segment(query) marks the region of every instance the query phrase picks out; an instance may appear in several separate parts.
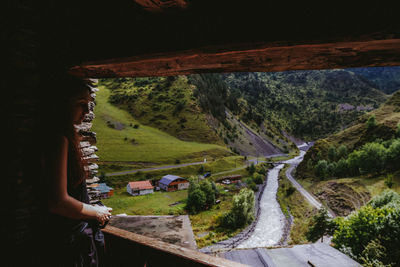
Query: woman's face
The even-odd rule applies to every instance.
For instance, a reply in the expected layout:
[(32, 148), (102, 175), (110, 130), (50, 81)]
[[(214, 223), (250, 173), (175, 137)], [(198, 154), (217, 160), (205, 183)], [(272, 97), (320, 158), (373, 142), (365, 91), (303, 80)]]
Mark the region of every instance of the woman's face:
[(73, 99), (72, 100), (72, 108), (71, 112), (72, 120), (73, 124), (81, 124), (85, 116), (85, 114), (89, 113), (89, 108), (90, 96), (89, 92), (83, 92), (82, 94)]

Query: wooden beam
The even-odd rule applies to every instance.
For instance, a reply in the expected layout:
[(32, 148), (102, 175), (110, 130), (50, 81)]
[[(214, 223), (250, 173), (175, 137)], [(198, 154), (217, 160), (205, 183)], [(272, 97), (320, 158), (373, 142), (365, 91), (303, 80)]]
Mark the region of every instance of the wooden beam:
[[(211, 256), (197, 251), (171, 244), (160, 241), (156, 239), (134, 233), (111, 226), (108, 226), (102, 230), (105, 234), (113, 236), (114, 240), (116, 238), (127, 241), (137, 247), (141, 246), (151, 250), (146, 252), (143, 249), (143, 254), (147, 254), (153, 259), (148, 260), (157, 260), (153, 258), (162, 253), (165, 253), (177, 259), (176, 261), (183, 259), (190, 265), (186, 266), (212, 266), (231, 267), (235, 266), (242, 267), (248, 266), (222, 258)], [(121, 253), (127, 253), (128, 255), (139, 252), (138, 251), (124, 251)], [(164, 266), (173, 266), (172, 262), (164, 261)], [(116, 242), (112, 243), (107, 243), (107, 237), (106, 240), (106, 246), (114, 246)], [(127, 249), (126, 245), (120, 247)], [(130, 257), (133, 261), (136, 257)], [(163, 259), (158, 259), (159, 261), (163, 261)], [(190, 264), (191, 261), (194, 264)]]
[(312, 44), (284, 45), (280, 46), (275, 44), (242, 45), (234, 48), (218, 47), (210, 47), (163, 54), (155, 54), (102, 61), (85, 63), (74, 67), (70, 70), (74, 75), (94, 78), (111, 77), (136, 77), (184, 75), (197, 73), (214, 72), (273, 72), (295, 70), (330, 69), (339, 68), (389, 66), (400, 66), (400, 39), (387, 39), (385, 40), (375, 40)]

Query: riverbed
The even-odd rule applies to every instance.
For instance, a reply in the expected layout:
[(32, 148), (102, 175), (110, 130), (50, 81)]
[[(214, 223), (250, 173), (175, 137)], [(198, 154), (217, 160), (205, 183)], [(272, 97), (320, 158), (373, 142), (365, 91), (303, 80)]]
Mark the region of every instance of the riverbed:
[[(284, 233), (285, 221), (285, 217), (281, 210), (280, 206), (277, 200), (276, 196), (279, 184), (278, 180), (280, 171), (284, 166), (284, 164), (280, 164), (269, 171), (267, 177), (267, 185), (265, 188), (260, 201), (260, 215), (254, 230), (250, 237), (242, 242), (236, 247), (241, 248), (246, 248), (267, 247), (277, 245), (281, 239)], [(292, 159), (282, 162), (293, 165), (297, 165), (302, 161), (305, 154), (305, 151), (300, 150), (300, 155)]]

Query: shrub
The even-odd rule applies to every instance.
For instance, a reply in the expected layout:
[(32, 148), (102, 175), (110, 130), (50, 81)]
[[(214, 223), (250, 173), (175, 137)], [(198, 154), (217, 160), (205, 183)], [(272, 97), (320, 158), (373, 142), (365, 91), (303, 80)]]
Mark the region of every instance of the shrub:
[(392, 188), (393, 184), (393, 176), (392, 174), (388, 174), (385, 179), (385, 184), (388, 188)]
[(246, 168), (246, 169), (250, 175), (253, 175), (255, 173), (256, 169), (255, 165), (253, 164), (255, 163), (251, 163), (251, 165)]
[[(398, 259), (400, 259), (400, 241), (398, 233), (400, 232), (400, 198), (399, 194), (387, 189), (380, 195), (370, 200), (367, 204), (345, 218), (339, 217), (335, 219), (336, 227), (332, 241), (335, 247), (357, 260), (362, 261), (378, 261), (385, 265), (394, 263), (399, 264)], [(372, 253), (371, 247), (380, 247), (379, 253)]]
[(254, 174), (253, 175), (253, 181), (257, 184), (262, 184), (264, 181), (263, 175), (259, 174), (260, 173), (256, 173)]
[(289, 185), (286, 189), (286, 195), (287, 197), (293, 194), (296, 190), (296, 188), (291, 185)]

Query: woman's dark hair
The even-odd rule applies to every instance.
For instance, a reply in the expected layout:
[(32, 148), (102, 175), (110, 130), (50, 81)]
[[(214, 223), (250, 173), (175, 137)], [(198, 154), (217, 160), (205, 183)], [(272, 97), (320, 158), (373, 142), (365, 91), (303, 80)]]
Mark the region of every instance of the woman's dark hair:
[(93, 83), (88, 79), (84, 79), (67, 74), (60, 74), (47, 81), (50, 83), (46, 83), (48, 90), (44, 90), (46, 93), (42, 95), (41, 100), (38, 125), (39, 127), (38, 131), (45, 145), (52, 146), (51, 138), (67, 137), (68, 143), (68, 183), (73, 186), (81, 184), (87, 177), (87, 173), (84, 168), (86, 164), (80, 146), (81, 135), (77, 131), (73, 123), (71, 112), (74, 108), (74, 102), (80, 96), (86, 93), (90, 94)]

